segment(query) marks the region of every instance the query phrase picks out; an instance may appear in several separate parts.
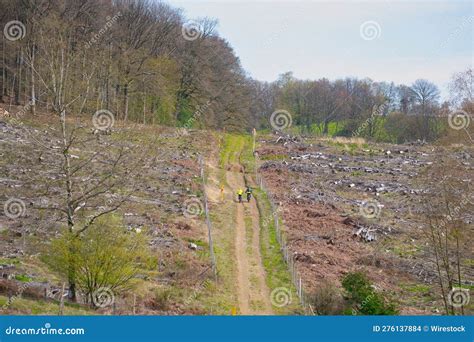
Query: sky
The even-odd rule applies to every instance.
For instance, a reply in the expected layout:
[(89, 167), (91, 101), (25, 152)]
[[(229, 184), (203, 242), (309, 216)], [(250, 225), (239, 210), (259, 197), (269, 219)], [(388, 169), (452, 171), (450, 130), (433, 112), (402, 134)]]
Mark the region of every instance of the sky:
[(274, 81), (284, 72), (292, 71), (295, 77), (302, 79), (318, 79), (324, 77), (332, 80), (345, 77), (369, 78), (375, 81), (390, 81), (409, 85), (418, 78), (428, 79), (440, 87), (443, 99), (447, 97), (447, 86), (452, 74), (473, 67), (473, 52), (474, 2), (462, 0), (430, 1), (355, 1), (265, 0), (253, 1), (223, 0), (168, 0), (169, 5), (183, 9), (186, 18), (192, 20), (201, 17), (211, 17), (218, 20), (217, 32), (232, 45), (248, 75), (261, 81)]

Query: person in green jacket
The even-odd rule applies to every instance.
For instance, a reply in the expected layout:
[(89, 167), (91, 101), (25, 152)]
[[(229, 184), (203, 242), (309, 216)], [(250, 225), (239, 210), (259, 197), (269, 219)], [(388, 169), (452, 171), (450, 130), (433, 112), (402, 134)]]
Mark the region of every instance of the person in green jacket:
[(252, 191), (251, 187), (247, 186), (246, 190), (247, 200), (249, 203), (252, 195)]

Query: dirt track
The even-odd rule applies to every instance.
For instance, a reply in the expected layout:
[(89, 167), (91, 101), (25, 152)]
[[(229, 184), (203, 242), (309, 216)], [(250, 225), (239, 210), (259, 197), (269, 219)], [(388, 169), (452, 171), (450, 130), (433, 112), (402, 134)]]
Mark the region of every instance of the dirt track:
[[(227, 171), (226, 176), (230, 189), (225, 189), (228, 193), (227, 200), (234, 200), (236, 213), (235, 232), (238, 296), (240, 313), (244, 315), (257, 315), (261, 314), (266, 315), (273, 313), (270, 298), (269, 290), (266, 285), (265, 280), (265, 271), (263, 267), (260, 252), (259, 213), (253, 198), (250, 203), (238, 203), (235, 197), (236, 190), (240, 188), (245, 189), (243, 174), (239, 172)], [(246, 230), (245, 217), (250, 215), (252, 224)]]

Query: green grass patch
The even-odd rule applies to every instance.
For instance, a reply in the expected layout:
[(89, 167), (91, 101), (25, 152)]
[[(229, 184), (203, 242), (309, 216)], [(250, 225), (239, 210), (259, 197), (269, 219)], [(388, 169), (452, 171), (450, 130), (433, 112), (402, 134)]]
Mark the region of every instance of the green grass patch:
[(16, 274), (15, 277), (15, 279), (21, 282), (30, 282), (32, 279), (28, 276), (24, 274)]
[(409, 292), (410, 292), (423, 295), (429, 295), (431, 290), (431, 287), (427, 285), (421, 284), (401, 284), (400, 287), (405, 290)]
[(266, 193), (259, 189), (255, 189), (254, 194), (260, 214), (260, 237), (262, 262), (266, 272), (266, 281), (270, 291), (279, 287), (284, 287), (290, 290), (292, 295), (292, 303), (281, 308), (273, 306), (273, 309), (276, 314), (298, 314), (302, 313), (302, 309), (298, 302), (298, 298), (294, 287), (291, 280), (291, 276), (280, 249), (280, 245), (278, 242), (270, 203)]
[(0, 264), (9, 265), (18, 265), (22, 262), (19, 259), (15, 258), (0, 258)]
[(246, 216), (244, 218), (245, 227), (246, 235), (247, 249), (247, 253), (250, 257), (253, 253), (252, 247), (253, 233), (253, 226), (252, 219), (246, 212)]
[[(8, 313), (21, 314), (44, 315), (58, 315), (60, 306), (59, 302), (55, 301), (34, 300), (30, 299), (17, 297), (11, 303), (5, 311)], [(63, 312), (64, 315), (94, 315), (95, 311), (79, 304), (65, 302)], [(0, 307), (6, 304), (8, 300), (8, 298), (4, 296), (0, 296)]]

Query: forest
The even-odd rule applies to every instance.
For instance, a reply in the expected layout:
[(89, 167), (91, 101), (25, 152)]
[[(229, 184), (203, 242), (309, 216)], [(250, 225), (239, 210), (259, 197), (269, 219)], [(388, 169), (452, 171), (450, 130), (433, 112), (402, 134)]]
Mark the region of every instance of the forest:
[(80, 117), (89, 117), (98, 110), (108, 110), (115, 120), (145, 124), (157, 124), (190, 128), (205, 128), (232, 131), (273, 128), (269, 120), (272, 113), (283, 110), (298, 133), (364, 137), (376, 141), (399, 143), (419, 140), (432, 141), (445, 134), (448, 123), (464, 126), (472, 112), (472, 68), (460, 67), (459, 72), (452, 75), (448, 99), (441, 100), (439, 87), (428, 80), (420, 79), (408, 85), (388, 81), (377, 82), (370, 79), (347, 78), (331, 80), (324, 77), (314, 80), (296, 79), (290, 71), (282, 74), (275, 82), (264, 82), (252, 79), (244, 69), (229, 43), (218, 32), (218, 21), (208, 17), (191, 20), (185, 17), (182, 11), (163, 2), (121, 0), (115, 1), (1, 0), (0, 22), (5, 28), (1, 47), (2, 69), (0, 101), (12, 105), (23, 105), (34, 115), (38, 109)]

